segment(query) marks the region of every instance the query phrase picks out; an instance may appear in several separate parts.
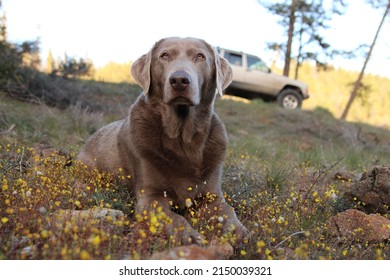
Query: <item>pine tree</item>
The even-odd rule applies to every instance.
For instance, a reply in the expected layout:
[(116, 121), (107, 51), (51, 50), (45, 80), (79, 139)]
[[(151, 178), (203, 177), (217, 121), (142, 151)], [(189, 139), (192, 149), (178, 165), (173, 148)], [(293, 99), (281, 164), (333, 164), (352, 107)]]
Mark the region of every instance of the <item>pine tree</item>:
[[(342, 14), (345, 6), (343, 0), (332, 0), (332, 9), (328, 10), (324, 9), (326, 1), (320, 0), (307, 1), (303, 0), (287, 0), (277, 3), (273, 1), (265, 1), (257, 0), (260, 4), (273, 14), (280, 17), (279, 24), (285, 28), (287, 39), (285, 44), (275, 43), (271, 43), (268, 45), (278, 45), (282, 47), (285, 55), (285, 61), (283, 74), (289, 77), (291, 61), (294, 57), (297, 61), (297, 65), (295, 71), (295, 76), (298, 76), (298, 71), (301, 64), (304, 60), (314, 60), (316, 64), (322, 66), (325, 64), (320, 56), (331, 56), (334, 52), (330, 49), (330, 45), (324, 41), (321, 32), (328, 27), (327, 24), (331, 19), (333, 14)], [(306, 52), (305, 49), (311, 49)]]

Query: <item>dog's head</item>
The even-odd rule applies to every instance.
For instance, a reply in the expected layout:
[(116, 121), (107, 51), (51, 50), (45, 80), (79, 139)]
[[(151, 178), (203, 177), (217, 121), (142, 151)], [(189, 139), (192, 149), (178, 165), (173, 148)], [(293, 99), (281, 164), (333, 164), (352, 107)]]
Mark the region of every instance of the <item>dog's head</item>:
[(224, 58), (220, 57), (216, 50), (203, 40), (192, 38), (178, 38), (174, 37), (163, 39), (157, 42), (151, 50), (133, 63), (131, 71), (134, 79), (142, 88), (146, 95), (160, 95), (160, 98), (168, 105), (174, 105), (196, 106), (205, 101), (213, 100), (216, 92), (222, 95), (223, 90), (232, 82), (232, 71), (230, 65)]

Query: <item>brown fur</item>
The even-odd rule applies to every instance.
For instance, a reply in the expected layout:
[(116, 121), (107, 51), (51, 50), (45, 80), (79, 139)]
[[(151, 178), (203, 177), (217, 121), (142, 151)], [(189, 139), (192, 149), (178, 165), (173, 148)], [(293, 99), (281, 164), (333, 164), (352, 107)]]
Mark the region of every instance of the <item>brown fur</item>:
[[(132, 76), (145, 91), (131, 107), (129, 115), (126, 119), (109, 124), (92, 135), (79, 155), (79, 159), (92, 168), (117, 173), (120, 167), (127, 174), (131, 174), (137, 199), (136, 211), (141, 213), (145, 210), (152, 211), (156, 201), (173, 221), (166, 228), (166, 232), (184, 243), (203, 242), (202, 236), (190, 226), (184, 217), (171, 211), (172, 203), (184, 208), (188, 198), (199, 201), (208, 193), (216, 194), (214, 202), (208, 202), (208, 209), (219, 209), (215, 211), (203, 211), (206, 219), (210, 219), (215, 215), (223, 217), (225, 231), (234, 230), (240, 240), (248, 234), (247, 230), (238, 220), (232, 208), (225, 202), (221, 189), (221, 176), (227, 141), (227, 135), (223, 124), (213, 110), (216, 92), (221, 93), (231, 83), (232, 71), (227, 61), (219, 56), (213, 48), (203, 40), (191, 38), (167, 38), (158, 41), (149, 52), (138, 59), (132, 66)], [(182, 231), (177, 230), (181, 227)]]

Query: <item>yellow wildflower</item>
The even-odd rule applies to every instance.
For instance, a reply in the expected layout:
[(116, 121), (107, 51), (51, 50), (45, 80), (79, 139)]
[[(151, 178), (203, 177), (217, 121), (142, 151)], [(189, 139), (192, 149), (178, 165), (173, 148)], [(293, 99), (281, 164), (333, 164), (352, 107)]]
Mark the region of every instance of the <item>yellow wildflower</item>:
[(191, 207), (193, 204), (192, 200), (190, 199), (192, 198), (188, 198), (185, 200), (185, 204), (187, 208)]
[(265, 242), (261, 240), (262, 241), (259, 241), (256, 243), (257, 247), (261, 248), (265, 246)]
[(48, 238), (50, 236), (50, 232), (46, 230), (42, 230), (41, 233), (41, 237), (44, 238)]
[(96, 246), (97, 246), (101, 243), (101, 239), (99, 235), (97, 235), (92, 239), (91, 243)]
[(2, 190), (5, 191), (8, 189), (8, 183), (6, 179), (3, 179)]
[(82, 250), (80, 254), (80, 258), (83, 260), (87, 260), (91, 259), (90, 255), (86, 250)]
[(157, 228), (156, 227), (152, 225), (152, 227), (151, 225), (149, 229), (152, 234), (155, 234), (157, 232)]

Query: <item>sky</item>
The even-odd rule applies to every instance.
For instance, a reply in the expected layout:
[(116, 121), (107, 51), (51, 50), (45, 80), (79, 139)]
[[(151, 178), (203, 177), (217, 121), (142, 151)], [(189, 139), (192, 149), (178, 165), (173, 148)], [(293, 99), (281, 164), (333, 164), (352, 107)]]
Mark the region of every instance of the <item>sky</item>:
[[(282, 42), (284, 37), (284, 29), (276, 23), (279, 18), (269, 13), (255, 0), (94, 0), (2, 0), (7, 19), (8, 40), (12, 42), (40, 39), (40, 46), (43, 60), (45, 60), (50, 49), (55, 58), (63, 57), (65, 53), (71, 56), (91, 59), (96, 66), (102, 66), (110, 61), (119, 62), (133, 61), (150, 49), (155, 42), (162, 38), (171, 36), (203, 38), (212, 45), (245, 52), (259, 56), (268, 64), (275, 58), (275, 54), (266, 50), (266, 43), (274, 41)], [(335, 48), (351, 50), (362, 44), (371, 44), (376, 30), (382, 17), (383, 11), (373, 9), (361, 0), (348, 1), (348, 7), (344, 16), (334, 16), (330, 24), (330, 28), (323, 33), (327, 41)], [(390, 77), (390, 16), (388, 16), (367, 69), (371, 73)], [(338, 59), (331, 62), (337, 67), (359, 71), (363, 64), (363, 58), (352, 61)]]

